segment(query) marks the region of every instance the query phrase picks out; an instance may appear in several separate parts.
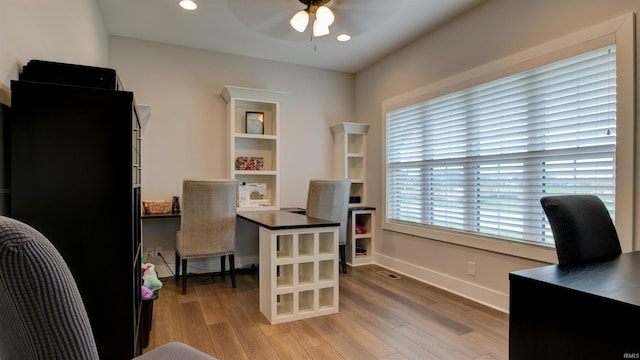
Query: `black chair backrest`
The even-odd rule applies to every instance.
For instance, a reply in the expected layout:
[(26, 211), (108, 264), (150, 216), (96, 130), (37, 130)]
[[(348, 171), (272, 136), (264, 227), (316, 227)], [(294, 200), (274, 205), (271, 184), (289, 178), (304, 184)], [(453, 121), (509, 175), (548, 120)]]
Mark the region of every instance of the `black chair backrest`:
[(617, 232), (605, 205), (596, 195), (567, 195), (543, 197), (540, 201), (552, 229), (559, 264), (575, 263), (616, 256), (621, 254), (621, 248)]

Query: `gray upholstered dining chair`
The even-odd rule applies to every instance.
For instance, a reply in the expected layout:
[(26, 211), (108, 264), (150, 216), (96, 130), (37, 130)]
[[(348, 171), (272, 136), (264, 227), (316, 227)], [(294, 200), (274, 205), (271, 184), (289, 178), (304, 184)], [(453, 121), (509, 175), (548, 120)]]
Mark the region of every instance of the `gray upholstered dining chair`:
[(325, 180), (311, 179), (309, 185), (306, 209), (306, 215), (332, 221), (340, 222), (339, 233), (339, 240), (340, 260), (343, 273), (347, 273), (346, 264), (346, 250), (347, 228), (349, 205), (349, 201), (350, 180)]
[[(46, 237), (28, 225), (13, 219), (0, 216), (0, 359), (6, 360), (17, 359), (80, 359), (85, 360), (98, 359), (98, 354), (89, 319), (77, 286), (69, 269), (61, 255)], [(174, 342), (164, 345), (142, 355), (136, 359), (215, 359), (210, 356), (181, 343)]]
[(229, 256), (230, 271), (232, 286), (236, 288), (235, 265), (235, 253), (236, 219), (238, 184), (236, 180), (222, 179), (215, 180), (184, 180), (182, 193), (183, 201), (182, 205), (181, 228), (176, 234), (175, 249), (175, 276), (177, 281), (180, 276), (180, 264), (182, 264), (182, 293), (186, 295), (187, 260), (192, 259), (216, 256), (220, 256), (222, 278), (225, 273), (225, 256)]
[(621, 248), (617, 232), (606, 207), (599, 197), (592, 195), (565, 195), (544, 197), (540, 201), (551, 227), (555, 243), (559, 264), (575, 263), (615, 256), (621, 254)]

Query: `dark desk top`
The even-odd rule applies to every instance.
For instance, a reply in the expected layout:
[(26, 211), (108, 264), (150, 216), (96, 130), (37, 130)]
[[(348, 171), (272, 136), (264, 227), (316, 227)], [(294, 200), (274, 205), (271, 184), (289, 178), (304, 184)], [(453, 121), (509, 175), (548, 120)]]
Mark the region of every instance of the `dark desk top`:
[[(279, 209), (282, 210), (300, 214), (304, 214), (306, 213), (306, 209), (301, 207), (288, 207), (287, 208), (283, 208)], [(353, 207), (349, 207), (349, 212), (360, 210), (375, 210), (375, 207), (367, 206), (351, 206)]]
[(237, 212), (237, 216), (270, 230), (292, 229), (299, 228), (330, 227), (335, 226), (340, 226), (339, 222), (335, 222), (298, 214), (283, 210), (273, 210), (269, 211), (241, 211)]
[(142, 219), (157, 218), (180, 218), (182, 214), (178, 213), (161, 213), (159, 214), (142, 214), (141, 217)]
[(517, 271), (509, 274), (509, 280), (519, 278), (546, 283), (596, 296), (603, 297), (640, 307), (640, 251), (622, 254), (612, 259), (573, 265), (552, 265), (536, 268)]

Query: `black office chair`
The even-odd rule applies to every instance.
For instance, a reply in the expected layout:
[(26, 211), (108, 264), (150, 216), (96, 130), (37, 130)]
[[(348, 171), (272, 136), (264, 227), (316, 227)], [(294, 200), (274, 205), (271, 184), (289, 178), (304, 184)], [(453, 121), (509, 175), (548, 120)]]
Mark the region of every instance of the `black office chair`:
[(542, 197), (540, 201), (551, 226), (555, 243), (559, 264), (575, 263), (621, 255), (621, 247), (617, 233), (606, 206), (597, 196), (589, 195), (567, 195), (561, 196)]

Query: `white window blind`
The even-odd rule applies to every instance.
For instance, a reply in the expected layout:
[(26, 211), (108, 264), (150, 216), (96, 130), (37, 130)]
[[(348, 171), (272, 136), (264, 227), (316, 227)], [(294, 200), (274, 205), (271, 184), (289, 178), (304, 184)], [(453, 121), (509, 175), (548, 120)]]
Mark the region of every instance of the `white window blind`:
[(600, 196), (614, 217), (616, 124), (616, 49), (613, 45), (460, 91), (388, 112), (386, 124), (386, 216), (389, 221), (428, 225), (503, 238), (546, 243), (553, 243), (551, 230), (538, 200), (543, 196), (566, 194), (594, 194)]

